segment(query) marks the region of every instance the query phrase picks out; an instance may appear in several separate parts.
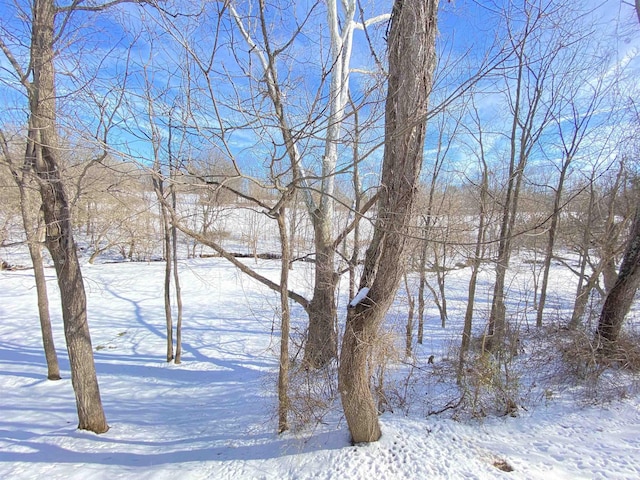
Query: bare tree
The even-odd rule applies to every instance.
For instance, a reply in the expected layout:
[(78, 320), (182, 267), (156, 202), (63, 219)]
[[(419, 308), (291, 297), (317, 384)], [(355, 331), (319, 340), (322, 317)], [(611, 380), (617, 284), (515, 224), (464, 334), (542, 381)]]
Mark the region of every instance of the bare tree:
[[(600, 340), (599, 348), (608, 353), (612, 351), (619, 336), (624, 320), (630, 309), (637, 290), (640, 285), (640, 202), (636, 206), (636, 211), (631, 228), (627, 245), (616, 281), (607, 295), (601, 312), (597, 329), (597, 334)], [(640, 0), (636, 0), (635, 7), (640, 22)]]
[(408, 312), (407, 313), (407, 319), (405, 331), (405, 357), (410, 358), (413, 354), (413, 326), (414, 322), (415, 300), (411, 289), (409, 283), (407, 272), (404, 272), (404, 286), (407, 297)]
[(385, 144), (378, 211), (372, 240), (366, 254), (363, 274), (360, 283), (360, 291), (350, 303), (341, 350), (339, 373), (339, 387), (343, 407), (353, 442), (376, 442), (381, 436), (376, 406), (371, 391), (368, 369), (369, 354), (378, 334), (378, 330), (392, 301), (404, 271), (404, 253), (423, 156), (428, 101), (432, 86), (432, 77), (435, 64), (435, 44), (438, 1), (406, 0), (394, 2), (389, 38), (389, 73), (385, 120)]
[(56, 41), (63, 32), (71, 16), (82, 10), (99, 11), (109, 5), (95, 6), (84, 6), (76, 3), (66, 6), (57, 6), (53, 0), (36, 0), (32, 3), (30, 53), (28, 66), (24, 70), (3, 38), (0, 38), (0, 48), (13, 68), (17, 78), (27, 93), (29, 105), (27, 144), (25, 158), (38, 177), (46, 230), (45, 242), (53, 260), (60, 290), (64, 328), (71, 369), (71, 378), (75, 394), (79, 420), (78, 428), (102, 433), (108, 430), (99, 391), (87, 318), (86, 299), (83, 280), (73, 235), (69, 201), (60, 172), (60, 164), (58, 144), (55, 71)]
[[(433, 238), (433, 231), (438, 227), (440, 211), (445, 195), (440, 195), (440, 199), (437, 199), (438, 189), (441, 184), (443, 167), (459, 126), (459, 119), (454, 119), (453, 126), (451, 132), (447, 127), (449, 113), (442, 113), (438, 120), (436, 151), (431, 168), (429, 183), (423, 212), (420, 216), (420, 222), (422, 226), (422, 239), (419, 257), (418, 318), (418, 343), (423, 344), (423, 339), (425, 312), (425, 297), (427, 288), (431, 293), (440, 313), (441, 327), (445, 328), (447, 316), (447, 307), (445, 289), (445, 282), (446, 270), (445, 265), (448, 243), (443, 237), (438, 243), (429, 241)], [(429, 282), (427, 278), (427, 264), (430, 256), (436, 278), (437, 290)], [(440, 225), (443, 231), (447, 229), (448, 225)], [(430, 246), (433, 255), (429, 256), (430, 250)]]
[[(181, 363), (182, 298), (179, 277), (177, 243), (178, 245), (177, 228), (173, 222), (177, 208), (176, 177), (178, 159), (174, 157), (180, 156), (180, 139), (175, 139), (179, 132), (175, 125), (180, 96), (171, 98), (171, 84), (163, 85), (157, 90), (153, 78), (153, 61), (154, 49), (150, 48), (150, 57), (144, 67), (144, 98), (147, 110), (147, 124), (150, 131), (148, 137), (153, 153), (153, 164), (151, 174), (154, 192), (158, 201), (163, 240), (163, 255), (165, 263), (164, 288), (164, 303), (166, 334), (166, 362)], [(177, 311), (175, 351), (174, 348), (174, 334), (172, 296), (172, 281)], [(184, 119), (177, 118), (179, 125), (184, 125)], [(174, 141), (178, 144), (177, 154), (174, 150)]]
[[(600, 290), (603, 298), (617, 280), (616, 261), (622, 254), (624, 246), (620, 240), (621, 233), (627, 228), (631, 214), (620, 209), (624, 195), (624, 186), (627, 181), (628, 169), (624, 156), (611, 165), (607, 162), (599, 167), (607, 171), (612, 170), (617, 162), (617, 169), (612, 172), (612, 178), (600, 172), (596, 165), (587, 180), (587, 185), (580, 188), (589, 193), (584, 206), (574, 204), (569, 219), (578, 232), (578, 238), (574, 248), (579, 256), (579, 264), (576, 273), (578, 281), (572, 316), (568, 327), (574, 329), (580, 325), (587, 310), (588, 303), (594, 290)], [(604, 290), (600, 285), (600, 278), (604, 278)], [(580, 201), (580, 195), (575, 199)]]
[[(219, 2), (195, 7), (194, 17), (167, 14), (154, 18), (186, 54), (175, 71), (181, 71), (186, 99), (184, 109), (189, 112), (185, 128), (198, 135), (197, 144), (207, 142), (233, 163), (234, 171), (228, 179), (241, 178), (254, 185), (268, 184), (273, 174), (268, 165), (258, 174), (243, 167), (232, 139), (235, 132), (256, 139), (254, 164), (258, 166), (263, 153), (288, 166), (289, 174), (296, 177), (296, 188), (303, 200), (314, 230), (314, 287), (312, 297), (304, 302), (309, 321), (304, 358), (309, 367), (321, 367), (337, 358), (336, 289), (340, 274), (336, 260), (336, 247), (345, 236), (335, 232), (336, 177), (348, 173), (349, 166), (337, 164), (345, 131), (342, 124), (350, 114), (348, 101), (354, 31), (369, 29), (389, 18), (385, 14), (366, 20), (357, 18), (356, 0), (341, 1), (332, 0), (328, 2), (313, 2), (300, 8), (291, 1), (246, 3), (238, 2)], [(183, 24), (209, 8), (214, 8), (216, 21), (210, 43), (203, 47), (200, 36), (190, 36), (198, 27), (196, 22)], [(310, 68), (292, 52), (311, 27), (321, 40), (317, 42)], [(317, 30), (318, 10), (324, 6), (326, 29)], [(225, 51), (236, 63), (215, 61), (220, 51)], [(274, 17), (280, 17), (286, 27), (278, 31)], [(227, 80), (228, 90), (220, 88), (220, 78)], [(317, 77), (307, 84), (310, 70)], [(217, 181), (227, 190), (228, 181)], [(182, 224), (182, 232), (194, 230)], [(299, 78), (299, 68), (305, 69), (305, 74)], [(329, 49), (325, 53), (325, 38)], [(224, 249), (218, 241), (217, 249)]]
[[(509, 144), (507, 175), (504, 197), (501, 202), (502, 208), (501, 221), (495, 270), (496, 274), (492, 305), (489, 319), (487, 345), (488, 349), (501, 348), (507, 331), (505, 296), (505, 282), (511, 255), (520, 195), (525, 175), (525, 169), (542, 134), (550, 121), (550, 108), (553, 103), (552, 92), (550, 97), (546, 85), (551, 79), (556, 58), (564, 46), (561, 32), (555, 32), (556, 24), (551, 28), (543, 22), (557, 14), (559, 7), (549, 2), (536, 2), (526, 1), (523, 6), (521, 28), (519, 32), (515, 31), (516, 20), (510, 16), (516, 12), (508, 12), (509, 40), (512, 44), (515, 60), (513, 68), (513, 80), (506, 78), (507, 97), (511, 118), (510, 132), (507, 140)], [(554, 32), (555, 37), (549, 36), (549, 32)]]
[[(467, 304), (465, 313), (459, 359), (458, 374), (459, 378), (464, 366), (465, 357), (470, 345), (472, 332), (473, 317), (478, 275), (483, 260), (485, 248), (484, 244), (487, 233), (486, 228), (489, 191), (489, 171), (485, 154), (485, 145), (481, 120), (477, 108), (473, 105), (473, 120), (476, 131), (470, 132), (477, 145), (477, 157), (480, 171), (478, 208), (478, 225), (474, 249), (470, 264), (471, 270), (471, 276), (469, 280)], [(475, 152), (476, 147), (472, 147)]]
[[(273, 105), (278, 125), (291, 166), (299, 180), (308, 212), (313, 222), (315, 247), (315, 274), (313, 295), (308, 305), (309, 327), (305, 351), (305, 362), (311, 367), (321, 367), (335, 358), (337, 353), (337, 333), (336, 329), (337, 311), (335, 292), (339, 277), (335, 264), (335, 235), (333, 229), (334, 220), (335, 182), (341, 126), (346, 114), (349, 91), (350, 67), (354, 31), (359, 28), (364, 29), (373, 24), (388, 19), (386, 15), (361, 23), (356, 20), (356, 0), (341, 1), (342, 12), (336, 0), (331, 0), (326, 3), (327, 8), (326, 15), (330, 41), (328, 111), (324, 124), (324, 152), (322, 156), (319, 189), (310, 184), (301, 153), (299, 126), (294, 128), (288, 116), (278, 69), (279, 57), (284, 51), (274, 47), (268, 33), (264, 2), (260, 2), (259, 20), (261, 28), (261, 44), (252, 37), (233, 4), (228, 5), (230, 12), (244, 39), (258, 59), (264, 73), (268, 95)], [(313, 190), (318, 190), (318, 198), (312, 195)], [(294, 35), (300, 31), (300, 25)]]
[(562, 66), (567, 73), (553, 86), (558, 92), (557, 111), (552, 118), (558, 133), (561, 162), (554, 167), (558, 169), (557, 182), (553, 190), (553, 202), (547, 234), (547, 241), (542, 269), (542, 279), (536, 317), (536, 326), (541, 328), (546, 301), (549, 278), (559, 224), (564, 204), (565, 183), (571, 168), (587, 136), (597, 131), (593, 124), (594, 113), (600, 108), (606, 91), (603, 82), (603, 75), (598, 75), (594, 81), (590, 82), (595, 72), (601, 71), (602, 61), (595, 57), (587, 58), (584, 51), (590, 51), (589, 45), (582, 45), (584, 37), (573, 42), (573, 48), (563, 56)]
[(278, 433), (281, 433), (289, 429), (288, 418), (288, 412), (290, 407), (289, 396), (289, 370), (290, 362), (289, 358), (290, 312), (288, 289), (289, 285), (289, 271), (291, 260), (291, 247), (287, 233), (286, 202), (291, 195), (296, 191), (291, 187), (285, 194), (285, 200), (281, 205), (277, 212), (272, 212), (276, 217), (280, 239), (281, 253), (280, 280), (280, 291), (279, 293), (280, 303), (281, 328), (278, 385)]

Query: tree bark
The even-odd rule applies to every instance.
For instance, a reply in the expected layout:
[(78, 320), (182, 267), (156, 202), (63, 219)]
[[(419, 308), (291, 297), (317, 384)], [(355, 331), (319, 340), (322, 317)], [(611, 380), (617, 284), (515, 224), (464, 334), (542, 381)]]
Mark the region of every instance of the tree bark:
[(371, 348), (376, 340), (378, 330), (392, 302), (405, 269), (404, 254), (423, 156), (428, 100), (431, 91), (433, 70), (435, 63), (435, 38), (438, 0), (396, 0), (393, 10), (389, 40), (389, 67), (388, 90), (385, 111), (385, 143), (378, 213), (371, 243), (366, 252), (364, 270), (360, 283), (360, 293), (350, 302), (342, 346), (339, 373), (339, 387), (346, 420), (354, 443), (377, 441), (381, 435), (376, 406), (371, 392), (368, 364)]
[(417, 343), (423, 345), (425, 313), (425, 294), (427, 281), (426, 278), (426, 264), (428, 249), (428, 245), (427, 234), (428, 230), (426, 227), (423, 231), (426, 237), (422, 241), (420, 252), (419, 261), (420, 262), (419, 269), (418, 305), (418, 320)]
[(35, 0), (33, 4), (31, 54), (33, 81), (29, 90), (29, 106), (30, 110), (27, 154), (40, 181), (40, 191), (46, 228), (46, 245), (54, 263), (60, 290), (65, 335), (69, 357), (72, 383), (76, 399), (79, 421), (78, 428), (104, 434), (108, 429), (99, 391), (87, 318), (85, 290), (73, 235), (68, 201), (61, 177), (57, 157), (57, 146), (54, 53), (54, 29), (56, 8), (53, 0)]
[(336, 329), (337, 317), (337, 307), (335, 297), (336, 288), (339, 277), (335, 271), (334, 262), (335, 253), (332, 239), (325, 230), (326, 222), (314, 219), (315, 241), (315, 267), (313, 296), (309, 304), (308, 312), (309, 318), (309, 326), (304, 355), (304, 363), (311, 368), (320, 368), (335, 359), (337, 355), (337, 333)]
[[(53, 336), (49, 308), (48, 297), (41, 245), (37, 242), (40, 237), (41, 227), (40, 220), (37, 218), (37, 225), (36, 234), (31, 233), (27, 233), (27, 239), (28, 247), (34, 271), (34, 276), (36, 287), (38, 309), (43, 345), (48, 371), (47, 378), (50, 380), (61, 380), (59, 365)], [(23, 219), (26, 228), (28, 223), (25, 210), (26, 206), (22, 204)]]
[(289, 429), (288, 418), (288, 414), (290, 405), (288, 392), (289, 388), (289, 346), (290, 324), (290, 312), (288, 290), (289, 266), (291, 259), (291, 250), (288, 241), (285, 212), (285, 208), (283, 205), (277, 213), (277, 219), (279, 230), (281, 245), (281, 251), (280, 292), (279, 292), (281, 308), (281, 329), (278, 386), (278, 433), (283, 433)]
[[(638, 205), (631, 229), (629, 242), (625, 252), (619, 273), (612, 287), (608, 291), (601, 313), (597, 330), (597, 336), (599, 340), (599, 350), (610, 353), (618, 338), (625, 318), (630, 308), (637, 290), (640, 285), (640, 268), (638, 268), (640, 261), (640, 205)], [(582, 296), (578, 296), (570, 324), (570, 328), (576, 328), (579, 324), (582, 315), (586, 306), (588, 293), (592, 290), (585, 287), (586, 292), (582, 292)], [(605, 274), (605, 285), (614, 279), (604, 266)], [(635, 8), (640, 23), (640, 0), (635, 0)], [(612, 255), (607, 255), (603, 252), (601, 261), (607, 262), (612, 259)], [(622, 165), (616, 181), (616, 189), (622, 173)], [(609, 227), (612, 222), (612, 208), (609, 210)], [(589, 209), (589, 216), (591, 216), (593, 193)], [(585, 231), (585, 240), (588, 239), (588, 232)], [(579, 283), (578, 291), (581, 292)]]
[(636, 212), (630, 233), (629, 242), (624, 255), (616, 283), (608, 294), (601, 313), (597, 330), (597, 334), (601, 341), (599, 346), (606, 352), (616, 345), (625, 317), (629, 311), (640, 283), (640, 204), (638, 204)]

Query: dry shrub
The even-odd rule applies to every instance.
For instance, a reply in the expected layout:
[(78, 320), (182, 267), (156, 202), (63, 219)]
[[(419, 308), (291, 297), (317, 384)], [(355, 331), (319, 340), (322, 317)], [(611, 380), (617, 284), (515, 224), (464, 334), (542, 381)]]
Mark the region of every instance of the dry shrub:
[(333, 363), (321, 369), (304, 368), (300, 363), (296, 368), (291, 369), (289, 377), (289, 411), (291, 430), (300, 431), (325, 423), (325, 419), (331, 412), (340, 412), (339, 399), (339, 393), (337, 389), (337, 367)]
[[(304, 336), (294, 331), (292, 342), (293, 355), (289, 377), (289, 415), (291, 429), (295, 432), (306, 430), (327, 422), (327, 417), (334, 415), (340, 417), (342, 413), (337, 385), (338, 370), (336, 364), (332, 363), (320, 369), (314, 369), (306, 368), (301, 360)], [(369, 376), (373, 395), (380, 413), (391, 411), (397, 406), (399, 389), (397, 376), (388, 371), (400, 363), (400, 350), (397, 346), (398, 336), (392, 332), (381, 332), (372, 346), (369, 364)]]
[(377, 336), (375, 343), (372, 348), (369, 366), (370, 376), (372, 383), (374, 398), (376, 401), (378, 412), (382, 413), (388, 410), (393, 412), (395, 393), (397, 390), (395, 383), (395, 376), (388, 374), (388, 370), (392, 365), (396, 365), (400, 362), (401, 358), (397, 344), (398, 336), (391, 332), (384, 332)]
[(562, 380), (569, 381), (570, 379), (573, 384), (596, 381), (604, 371), (604, 366), (598, 361), (597, 346), (593, 341), (593, 334), (583, 329), (577, 329), (575, 330), (557, 330), (555, 336), (556, 340), (553, 346), (558, 348), (562, 361)]
[(427, 365), (425, 370), (431, 379), (427, 396), (428, 408), (428, 416), (448, 412), (455, 420), (477, 419), (493, 415), (501, 416), (505, 415), (516, 416), (519, 409), (524, 402), (522, 378), (523, 364), (513, 352), (519, 352), (511, 346), (519, 343), (515, 334), (502, 349), (488, 353), (483, 347), (484, 343), (481, 337), (473, 339), (466, 355), (464, 364), (461, 369), (458, 361), (460, 349), (459, 343), (453, 342), (449, 344), (446, 356), (432, 365)]
[(461, 396), (459, 404), (456, 408), (456, 417), (465, 416), (470, 416), (474, 418), (480, 418), (491, 414), (516, 416), (520, 399), (520, 372), (516, 369), (511, 356), (497, 355), (480, 351), (469, 352), (465, 367), (458, 372), (458, 384)]
[(635, 332), (625, 332), (620, 336), (615, 344), (609, 350), (606, 355), (601, 357), (600, 361), (611, 367), (621, 369), (635, 374), (640, 373), (640, 335)]
[(640, 337), (637, 333), (625, 332), (621, 335), (616, 345), (604, 353), (593, 331), (585, 328), (573, 330), (559, 330), (556, 335), (555, 345), (560, 353), (561, 361), (556, 380), (556, 387), (571, 386), (581, 399), (590, 404), (596, 404), (608, 402), (627, 397), (631, 393), (638, 391), (640, 382)]
[(399, 411), (408, 416), (411, 410), (415, 405), (419, 397), (424, 390), (424, 384), (423, 380), (419, 374), (421, 368), (415, 361), (400, 361), (397, 367), (397, 370), (391, 378), (385, 382), (384, 396), (388, 409), (393, 412)]

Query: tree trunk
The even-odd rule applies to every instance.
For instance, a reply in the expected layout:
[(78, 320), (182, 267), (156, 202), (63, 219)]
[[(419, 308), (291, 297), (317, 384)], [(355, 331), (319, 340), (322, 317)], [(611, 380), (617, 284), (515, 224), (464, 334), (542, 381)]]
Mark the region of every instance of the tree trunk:
[(432, 295), (435, 304), (438, 309), (441, 321), (441, 328), (445, 328), (448, 316), (447, 311), (447, 307), (445, 287), (445, 264), (440, 262), (440, 257), (436, 249), (434, 252), (434, 268), (436, 275), (436, 281), (438, 285), (437, 291), (427, 280), (425, 283)]
[(389, 40), (389, 66), (388, 89), (385, 111), (385, 144), (378, 212), (371, 243), (366, 253), (364, 269), (360, 284), (360, 293), (350, 302), (342, 345), (339, 373), (339, 387), (346, 420), (354, 443), (377, 441), (381, 435), (376, 406), (372, 395), (367, 367), (372, 346), (376, 341), (378, 330), (392, 302), (405, 269), (404, 258), (406, 242), (422, 163), (428, 102), (435, 62), (435, 42), (438, 0), (396, 0), (393, 10)]
[[(335, 297), (336, 286), (339, 278), (334, 266), (334, 259), (335, 253), (331, 233), (325, 230), (326, 222), (318, 219), (313, 220), (315, 235), (315, 272), (313, 296), (308, 306), (309, 326), (304, 355), (304, 363), (311, 368), (321, 368), (336, 358), (337, 354), (337, 334), (336, 330), (337, 316), (337, 309)], [(321, 212), (316, 212), (317, 216)]]
[(590, 183), (590, 192), (589, 201), (587, 209), (587, 221), (582, 233), (582, 240), (579, 247), (580, 261), (580, 268), (578, 274), (578, 282), (575, 301), (571, 319), (568, 326), (569, 329), (575, 329), (580, 326), (586, 307), (590, 293), (600, 273), (599, 271), (595, 279), (592, 274), (593, 283), (590, 279), (586, 284), (583, 283), (586, 275), (586, 270), (588, 262), (590, 242), (590, 229), (593, 219), (593, 213), (595, 201), (595, 192), (593, 178)]
[(291, 252), (287, 234), (285, 211), (284, 205), (277, 214), (277, 218), (281, 244), (281, 253), (282, 257), (281, 261), (280, 282), (281, 324), (280, 353), (278, 383), (278, 433), (281, 433), (289, 429), (288, 421), (289, 401), (288, 391), (289, 389), (289, 345), (290, 323), (290, 313), (288, 291), (289, 265), (291, 260)]
[[(623, 258), (619, 273), (612, 288), (608, 291), (599, 320), (597, 335), (600, 339), (599, 348), (608, 354), (616, 343), (625, 318), (630, 308), (637, 290), (640, 285), (640, 205), (638, 205), (631, 229), (629, 242)], [(576, 327), (580, 317), (576, 317), (576, 308), (569, 326)], [(638, 18), (640, 22), (640, 0), (635, 0), (635, 7)], [(616, 189), (622, 170), (622, 165), (616, 181)], [(605, 284), (608, 278), (605, 274)], [(609, 218), (611, 222), (611, 208)]]
[(161, 204), (160, 205), (163, 229), (165, 262), (164, 289), (164, 302), (165, 312), (166, 334), (166, 361), (170, 362), (174, 359), (173, 340), (173, 324), (171, 302), (171, 291), (172, 263), (173, 252), (171, 238), (171, 227), (166, 207), (164, 204), (164, 197), (162, 189), (162, 180), (158, 180), (160, 186), (157, 190)]
[(464, 362), (467, 351), (468, 352), (471, 340), (473, 319), (473, 314), (477, 284), (477, 279), (480, 260), (479, 257), (475, 257), (471, 267), (472, 271), (468, 287), (468, 298), (465, 313), (459, 359), (459, 372), (461, 372), (464, 366)]
[(174, 358), (173, 335), (173, 322), (171, 302), (171, 284), (173, 260), (172, 233), (172, 222), (171, 215), (174, 211), (169, 212), (169, 208), (166, 203), (164, 186), (158, 150), (160, 146), (154, 144), (154, 167), (152, 178), (155, 193), (159, 204), (158, 208), (160, 213), (163, 236), (163, 251), (165, 263), (163, 296), (164, 300), (166, 340), (166, 361), (171, 362)]
[[(503, 345), (507, 331), (505, 297), (505, 282), (512, 251), (512, 237), (515, 221), (520, 187), (526, 162), (526, 156), (521, 156), (516, 169), (510, 171), (510, 177), (507, 188), (507, 195), (502, 214), (502, 219), (498, 249), (498, 255), (496, 263), (496, 277), (492, 304), (489, 321), (489, 335), (486, 342), (487, 350), (493, 350), (499, 348)], [(515, 118), (514, 125), (518, 124)]]
[(518, 61), (515, 98), (513, 100), (512, 113), (513, 117), (510, 135), (510, 153), (508, 179), (503, 207), (498, 246), (498, 254), (496, 262), (496, 276), (493, 297), (488, 326), (488, 337), (485, 344), (488, 350), (494, 350), (502, 347), (506, 333), (505, 281), (511, 255), (512, 236), (515, 223), (520, 187), (528, 157), (527, 149), (532, 146), (532, 124), (537, 103), (541, 99), (539, 90), (530, 104), (526, 104), (525, 79), (527, 67), (527, 59), (524, 51), (526, 44), (526, 36), (517, 47), (517, 57)]
[[(177, 249), (178, 238), (177, 237), (177, 228), (172, 225), (171, 230), (172, 256), (173, 276), (175, 289), (176, 307), (176, 341), (174, 363), (179, 365), (181, 361), (182, 346), (181, 344), (182, 336), (182, 319), (183, 307), (181, 293), (181, 287), (179, 275)], [(175, 210), (177, 206), (176, 195), (175, 189), (171, 186), (172, 208)]]
[(585, 283), (581, 285), (576, 297), (572, 314), (572, 317), (569, 323), (568, 328), (573, 330), (579, 327), (586, 310), (591, 293), (596, 288), (598, 281), (598, 279), (601, 273), (600, 265), (594, 270)]
[(426, 287), (432, 294), (435, 302), (439, 310), (441, 318), (441, 324), (444, 329), (446, 322), (446, 301), (444, 289), (444, 277), (442, 277), (442, 284), (440, 275), (437, 250), (434, 248), (434, 254), (435, 268), (443, 304), (439, 303), (438, 297), (434, 290), (428, 283), (426, 276), (426, 269), (428, 250), (431, 228), (434, 222), (433, 214), (435, 205), (435, 196), (438, 178), (441, 171), (448, 148), (443, 148), (443, 141), (445, 134), (444, 120), (439, 126), (439, 133), (437, 147), (437, 152), (431, 178), (428, 197), (425, 214), (421, 216), (424, 223), (423, 236), (421, 246), (419, 271), (420, 275), (418, 293), (418, 343), (423, 344), (424, 324), (425, 297)]
[(331, 52), (331, 75), (329, 89), (329, 115), (324, 139), (325, 147), (322, 159), (322, 169), (320, 193), (317, 209), (311, 200), (307, 202), (313, 222), (315, 237), (315, 277), (313, 297), (309, 305), (309, 327), (304, 359), (307, 365), (315, 368), (322, 367), (337, 357), (337, 318), (336, 289), (339, 277), (335, 267), (335, 251), (333, 234), (336, 169), (341, 128), (348, 100), (350, 68), (353, 34), (355, 27), (356, 2), (353, 0), (341, 1), (344, 18), (339, 18), (337, 0), (326, 1), (327, 8), (327, 21)]
[[(298, 179), (308, 211), (313, 221), (315, 237), (315, 279), (313, 297), (308, 307), (309, 323), (304, 359), (307, 365), (313, 368), (322, 367), (337, 357), (337, 308), (335, 294), (339, 276), (336, 271), (333, 233), (336, 173), (342, 125), (344, 119), (349, 90), (350, 65), (354, 32), (357, 26), (356, 18), (357, 4), (356, 0), (326, 1), (327, 24), (330, 52), (330, 80), (327, 95), (329, 112), (324, 124), (324, 152), (321, 162), (320, 189), (309, 185), (298, 148), (298, 136), (290, 125), (285, 110), (285, 101), (278, 78), (278, 56), (282, 51), (273, 49), (268, 33), (270, 20), (265, 16), (265, 1), (261, 0), (259, 21), (261, 25), (263, 46), (257, 45), (245, 27), (232, 2), (229, 6), (229, 12), (251, 50), (258, 58), (263, 69), (267, 93), (272, 101), (277, 122), (294, 174)], [(318, 201), (314, 199), (314, 192), (320, 193)], [(384, 15), (375, 21), (382, 21)]]
[[(616, 199), (624, 177), (624, 165), (621, 161), (615, 181), (610, 190), (604, 233), (599, 237), (594, 237), (592, 232), (595, 228), (597, 196), (594, 179), (590, 178), (590, 195), (586, 215), (586, 222), (583, 227), (583, 233), (580, 248), (580, 266), (577, 290), (572, 317), (568, 325), (570, 329), (575, 329), (581, 324), (591, 293), (597, 286), (601, 274), (607, 270), (604, 274), (605, 288), (605, 293), (611, 291), (618, 276), (615, 266), (615, 254), (620, 228), (616, 221)], [(599, 260), (588, 278), (585, 273), (589, 262), (589, 250), (595, 242), (599, 249)]]
[[(481, 139), (480, 146), (482, 156), (481, 160), (482, 164), (482, 179), (480, 187), (480, 199), (479, 222), (475, 248), (473, 260), (471, 264), (472, 273), (469, 281), (467, 306), (465, 313), (458, 368), (458, 379), (461, 375), (464, 367), (466, 353), (469, 349), (472, 332), (473, 313), (474, 307), (478, 273), (481, 265), (483, 254), (483, 246), (486, 234), (485, 230), (486, 216), (486, 203), (489, 192), (488, 187), (488, 172), (487, 165), (484, 159), (483, 146)], [(480, 140), (483, 133), (479, 132)]]
[(54, 263), (60, 291), (65, 335), (69, 357), (72, 383), (76, 399), (79, 421), (78, 428), (104, 434), (108, 429), (99, 391), (87, 318), (85, 289), (72, 232), (72, 226), (67, 196), (61, 179), (57, 154), (54, 53), (54, 39), (55, 5), (53, 0), (35, 0), (33, 8), (31, 58), (33, 73), (33, 82), (29, 92), (30, 111), (27, 156), (31, 161), (40, 180), (40, 191), (46, 228), (46, 244)]
[(616, 260), (615, 245), (611, 242), (606, 242), (601, 250), (603, 283), (605, 292), (610, 292), (615, 285), (618, 278), (618, 274), (616, 266)]
[(418, 298), (418, 319), (417, 344), (423, 344), (425, 313), (425, 293), (427, 284), (426, 275), (426, 262), (428, 250), (427, 229), (425, 227), (424, 232), (425, 237), (422, 241), (420, 256)]
[[(38, 309), (40, 322), (43, 345), (48, 371), (47, 378), (50, 380), (61, 380), (58, 360), (54, 342), (50, 317), (48, 297), (41, 247), (38, 242), (41, 228), (39, 218), (35, 239), (33, 233), (27, 233), (27, 241), (34, 272), (36, 288)], [(22, 207), (24, 217), (25, 213), (24, 203)]]
[(640, 203), (637, 208), (630, 234), (629, 242), (624, 255), (616, 283), (608, 294), (601, 313), (597, 330), (597, 335), (601, 340), (600, 347), (606, 352), (615, 346), (626, 315), (629, 311), (640, 283)]
[(563, 163), (557, 188), (555, 192), (554, 199), (553, 210), (548, 235), (543, 266), (542, 279), (540, 294), (536, 315), (536, 327), (541, 328), (543, 324), (543, 316), (546, 300), (551, 263), (553, 258), (553, 254), (560, 213), (560, 206), (566, 174), (572, 158), (567, 158)]
[(494, 347), (500, 348), (504, 341), (507, 329), (506, 318), (505, 293), (505, 282), (512, 251), (512, 237), (514, 229), (521, 185), (524, 173), (524, 167), (527, 161), (524, 155), (520, 159), (514, 175), (515, 179), (514, 186), (510, 179), (508, 198), (503, 209), (503, 223), (501, 229), (496, 270), (496, 280), (494, 288), (494, 295), (490, 314), (489, 331), (491, 337), (486, 344), (490, 350)]
[(413, 338), (413, 325), (415, 305), (415, 300), (409, 287), (409, 284), (406, 272), (405, 271), (404, 279), (404, 283), (407, 296), (408, 308), (407, 321), (406, 325), (405, 338), (405, 357), (410, 358), (413, 354), (412, 346)]

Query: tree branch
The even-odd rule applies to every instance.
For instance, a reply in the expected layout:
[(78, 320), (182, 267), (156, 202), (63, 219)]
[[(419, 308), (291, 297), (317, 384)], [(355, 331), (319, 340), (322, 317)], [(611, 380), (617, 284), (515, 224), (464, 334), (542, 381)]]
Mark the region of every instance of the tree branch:
[(14, 69), (16, 73), (20, 80), (20, 82), (30, 93), (31, 87), (31, 83), (28, 79), (28, 73), (25, 73), (2, 38), (0, 36), (0, 48)]
[(371, 197), (359, 211), (355, 212), (355, 216), (353, 221), (340, 233), (334, 242), (334, 249), (337, 249), (340, 244), (346, 237), (355, 227), (360, 220), (360, 216), (361, 217), (375, 204), (378, 199), (379, 195), (379, 190)]
[(391, 14), (382, 14), (362, 22), (354, 22), (354, 28), (360, 30), (366, 30), (369, 26), (377, 24), (382, 22), (387, 21), (391, 18)]
[[(183, 225), (177, 217), (176, 213), (172, 206), (166, 203), (162, 200), (170, 214), (172, 224), (179, 230), (186, 235), (211, 248), (221, 256), (227, 260), (248, 276), (261, 283), (276, 292), (280, 292), (280, 285), (261, 275), (236, 258), (219, 244), (207, 237)], [(289, 289), (288, 294), (289, 298), (296, 302), (306, 310), (308, 310), (309, 302), (305, 297)]]
[(78, 11), (82, 11), (95, 12), (104, 10), (116, 5), (126, 3), (153, 3), (152, 1), (146, 0), (112, 0), (100, 5), (80, 5), (86, 0), (74, 0), (71, 5), (65, 6), (61, 6), (56, 8), (56, 13), (72, 13)]
[[(216, 242), (184, 226), (176, 217), (174, 211), (170, 210), (173, 224), (176, 228), (185, 234), (195, 239), (199, 242), (213, 249), (222, 257), (230, 262), (245, 274), (276, 292), (280, 292), (280, 285), (261, 275), (243, 263)], [(290, 290), (288, 292), (288, 297), (297, 303), (307, 310), (309, 306), (309, 301), (301, 295)]]

